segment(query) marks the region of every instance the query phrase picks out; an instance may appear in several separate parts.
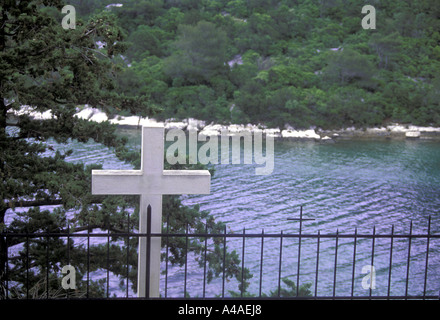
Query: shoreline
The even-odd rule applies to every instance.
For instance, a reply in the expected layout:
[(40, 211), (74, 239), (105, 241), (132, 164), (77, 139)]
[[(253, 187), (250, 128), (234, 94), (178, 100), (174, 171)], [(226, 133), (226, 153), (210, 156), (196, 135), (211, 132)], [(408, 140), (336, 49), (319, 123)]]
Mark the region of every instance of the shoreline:
[[(160, 123), (164, 125), (165, 130), (178, 129), (186, 131), (193, 130), (197, 130), (200, 135), (206, 136), (221, 135), (221, 131), (227, 131), (229, 135), (238, 135), (244, 133), (262, 133), (263, 135), (272, 137), (277, 140), (312, 141), (327, 143), (331, 143), (337, 140), (366, 139), (427, 140), (436, 140), (440, 141), (440, 127), (425, 127), (412, 125), (390, 124), (384, 127), (378, 127), (359, 129), (354, 127), (341, 129), (325, 130), (318, 128), (312, 129), (299, 130), (287, 125), (284, 129), (278, 128), (269, 128), (263, 125), (245, 124), (237, 124), (221, 125), (191, 118), (180, 121), (173, 119), (168, 119), (164, 121), (158, 121), (152, 118), (142, 118), (138, 116), (117, 116), (110, 120), (105, 113), (98, 109), (85, 106), (74, 115), (79, 118), (97, 122), (103, 122), (107, 121), (112, 124), (117, 124), (120, 128), (133, 129), (138, 128), (144, 125)], [(31, 108), (24, 106), (21, 110), (9, 115), (13, 117), (26, 114), (37, 120), (43, 120), (53, 118), (50, 111), (42, 113), (35, 112)]]

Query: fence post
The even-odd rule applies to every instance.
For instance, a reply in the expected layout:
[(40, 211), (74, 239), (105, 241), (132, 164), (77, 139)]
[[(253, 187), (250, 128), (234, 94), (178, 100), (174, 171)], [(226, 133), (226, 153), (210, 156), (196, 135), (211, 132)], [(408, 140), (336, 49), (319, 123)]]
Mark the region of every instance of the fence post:
[(7, 230), (3, 230), (1, 235), (0, 238), (0, 299), (8, 299), (9, 290), (8, 285), (9, 287), (8, 278), (8, 268), (9, 264), (8, 259), (8, 239)]
[(146, 277), (145, 296), (146, 298), (150, 298), (150, 273), (151, 253), (151, 205), (148, 205), (147, 210), (147, 236), (146, 234), (147, 240), (146, 238), (147, 242), (146, 251), (147, 249), (146, 256)]
[(303, 221), (313, 221), (316, 219), (309, 219), (303, 218), (303, 206), (300, 206), (300, 218), (288, 218), (287, 220), (299, 221), (300, 224), (298, 238), (298, 257), (297, 274), (296, 291), (296, 295), (298, 298), (299, 294), (299, 286), (300, 266), (301, 249), (302, 235), (302, 225)]

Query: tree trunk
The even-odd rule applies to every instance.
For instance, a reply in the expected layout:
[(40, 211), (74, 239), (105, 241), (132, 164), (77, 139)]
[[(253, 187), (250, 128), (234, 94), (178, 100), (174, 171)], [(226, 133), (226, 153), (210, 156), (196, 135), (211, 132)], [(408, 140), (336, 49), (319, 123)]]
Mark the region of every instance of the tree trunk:
[[(7, 252), (8, 248), (7, 249), (6, 239), (3, 235), (0, 235), (0, 296), (0, 300), (5, 298), (5, 292), (4, 287), (5, 289), (6, 275)], [(6, 209), (1, 209), (0, 214), (0, 224), (4, 223), (4, 219), (6, 211)], [(0, 234), (1, 234), (1, 228), (0, 230)]]
[[(6, 239), (4, 236), (0, 236), (0, 300), (5, 298), (5, 294), (4, 287), (5, 289), (6, 267), (6, 260), (7, 254)], [(4, 80), (2, 77), (0, 80), (0, 135), (1, 139), (6, 138), (7, 110), (3, 95), (3, 84)], [(0, 52), (4, 52), (6, 42), (5, 27), (7, 16), (5, 11), (2, 7), (1, 16), (0, 43)], [(5, 215), (7, 208), (3, 202), (3, 199), (0, 199), (1, 203), (0, 204), (0, 225), (4, 224)], [(2, 183), (3, 185), (4, 162), (0, 156), (0, 174), (2, 174)], [(0, 234), (2, 231), (0, 227)]]

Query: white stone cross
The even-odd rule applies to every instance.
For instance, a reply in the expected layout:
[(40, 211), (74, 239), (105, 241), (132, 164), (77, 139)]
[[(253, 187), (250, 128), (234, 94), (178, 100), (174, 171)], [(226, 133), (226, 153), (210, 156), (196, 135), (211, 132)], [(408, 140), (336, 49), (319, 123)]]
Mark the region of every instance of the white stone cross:
[[(140, 195), (139, 233), (147, 233), (147, 207), (151, 205), (151, 233), (162, 233), (162, 195), (193, 194), (209, 194), (211, 176), (208, 170), (164, 170), (164, 125), (155, 125), (143, 126), (142, 131), (141, 170), (92, 170), (92, 194), (101, 195)], [(150, 279), (149, 297), (159, 297), (160, 263), (161, 239), (157, 237), (151, 237), (150, 258)], [(146, 237), (140, 237), (139, 242), (138, 269), (138, 297), (146, 297), (147, 243)]]

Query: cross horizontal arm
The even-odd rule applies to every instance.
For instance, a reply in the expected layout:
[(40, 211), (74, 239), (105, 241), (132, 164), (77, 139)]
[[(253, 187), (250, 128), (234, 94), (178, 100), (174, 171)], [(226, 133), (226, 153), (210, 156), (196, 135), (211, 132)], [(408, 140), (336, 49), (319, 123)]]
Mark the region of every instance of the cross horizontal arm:
[(99, 195), (130, 195), (153, 194), (161, 195), (166, 194), (170, 195), (179, 194), (210, 194), (210, 184), (211, 176), (208, 170), (165, 170), (161, 175), (144, 173), (139, 170), (92, 170), (92, 194)]

